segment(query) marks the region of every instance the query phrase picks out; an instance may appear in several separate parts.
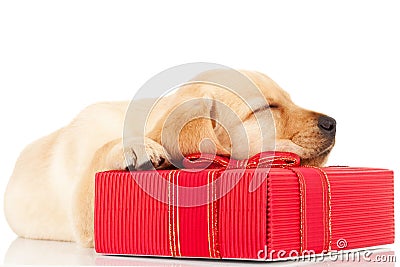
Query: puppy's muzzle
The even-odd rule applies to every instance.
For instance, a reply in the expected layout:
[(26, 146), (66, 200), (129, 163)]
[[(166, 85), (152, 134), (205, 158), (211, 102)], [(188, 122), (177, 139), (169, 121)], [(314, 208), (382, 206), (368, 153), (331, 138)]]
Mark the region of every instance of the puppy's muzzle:
[(330, 117), (325, 115), (321, 115), (318, 119), (318, 126), (321, 132), (325, 135), (330, 138), (334, 138), (336, 133), (336, 120)]

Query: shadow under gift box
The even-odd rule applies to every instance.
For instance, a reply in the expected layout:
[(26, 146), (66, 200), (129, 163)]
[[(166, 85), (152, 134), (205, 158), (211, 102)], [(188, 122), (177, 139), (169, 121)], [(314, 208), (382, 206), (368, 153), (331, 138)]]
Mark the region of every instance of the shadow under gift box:
[[(135, 255), (235, 259), (265, 260), (347, 249), (357, 249), (394, 243), (394, 189), (393, 172), (389, 170), (372, 168), (332, 167), (320, 168), (295, 166), (283, 164), (279, 167), (265, 168), (251, 168), (244, 166), (237, 168), (215, 168), (196, 171), (192, 169), (151, 171), (109, 171), (97, 173), (95, 185), (95, 248), (98, 253), (114, 255)], [(202, 194), (187, 193), (184, 188), (203, 188)]]

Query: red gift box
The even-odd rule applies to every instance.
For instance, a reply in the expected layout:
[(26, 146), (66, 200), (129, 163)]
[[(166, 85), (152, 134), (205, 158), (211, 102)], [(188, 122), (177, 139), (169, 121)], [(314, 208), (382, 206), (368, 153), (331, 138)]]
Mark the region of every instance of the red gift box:
[(394, 243), (394, 189), (393, 172), (385, 169), (367, 168), (333, 167), (320, 168), (303, 166), (299, 168), (299, 157), (290, 153), (264, 153), (247, 160), (236, 161), (220, 157), (203, 156), (195, 155), (184, 160), (183, 165), (188, 169), (152, 171), (109, 171), (97, 173), (95, 185), (95, 248), (98, 253), (107, 254), (182, 257), (264, 260), (323, 253), (345, 249), (356, 249)]

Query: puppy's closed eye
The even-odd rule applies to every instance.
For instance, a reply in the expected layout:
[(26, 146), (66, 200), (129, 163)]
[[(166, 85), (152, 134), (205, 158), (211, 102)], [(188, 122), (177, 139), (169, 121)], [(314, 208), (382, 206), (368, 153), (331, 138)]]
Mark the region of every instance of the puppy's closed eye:
[(254, 110), (253, 109), (253, 113), (259, 112), (260, 111), (264, 111), (268, 109), (278, 109), (279, 107), (279, 105), (277, 104), (271, 103), (271, 104), (263, 106)]
[(254, 109), (249, 112), (244, 120), (246, 120), (250, 118), (250, 117), (256, 113), (268, 110), (274, 109), (278, 109), (281, 107), (277, 104), (273, 103), (270, 104), (261, 106), (262, 107), (256, 108)]

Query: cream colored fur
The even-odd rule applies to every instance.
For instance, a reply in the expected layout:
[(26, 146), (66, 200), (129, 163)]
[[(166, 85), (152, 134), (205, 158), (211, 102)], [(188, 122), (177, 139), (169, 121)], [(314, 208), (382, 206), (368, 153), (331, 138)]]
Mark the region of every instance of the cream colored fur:
[[(297, 152), (306, 164), (323, 165), (334, 143), (319, 132), (317, 125), (318, 118), (321, 114), (306, 110), (296, 106), (279, 86), (266, 76), (257, 72), (242, 72), (248, 76), (259, 89), (267, 100), (275, 105), (270, 109), (276, 124), (267, 121), (261, 126), (257, 124), (254, 113), (235, 94), (210, 85), (191, 85), (180, 89), (175, 94), (162, 98), (150, 115), (145, 132), (146, 137), (144, 146), (135, 136), (140, 136), (142, 129), (131, 128), (129, 141), (123, 144), (122, 138), (125, 116), (129, 102), (98, 103), (84, 109), (70, 124), (59, 130), (32, 143), (23, 150), (17, 162), (5, 194), (5, 213), (9, 224), (16, 234), (25, 238), (74, 241), (84, 246), (93, 246), (93, 219), (94, 175), (99, 171), (114, 169), (125, 169), (129, 164), (138, 169), (148, 161), (146, 152), (156, 169), (167, 167), (172, 160), (179, 161), (183, 155), (199, 151), (199, 143), (205, 138), (211, 140), (214, 145), (204, 145), (201, 151), (206, 152), (231, 155), (237, 158), (243, 158), (261, 151), (260, 137), (263, 132), (275, 131), (276, 145), (278, 150)], [(207, 101), (199, 105), (186, 107), (181, 104), (194, 98), (219, 101), (234, 111), (243, 123), (249, 142), (247, 146), (232, 153), (232, 148), (243, 140), (237, 125), (230, 124), (229, 115), (218, 109), (213, 111), (216, 122), (207, 118), (213, 108)], [(169, 115), (174, 113), (174, 109), (183, 106), (183, 110), (178, 110), (169, 124), (164, 125)], [(149, 106), (150, 100), (142, 100), (132, 104), (138, 106)], [(193, 115), (201, 117), (188, 122), (184, 120)], [(124, 158), (124, 147), (129, 151), (135, 151)], [(255, 99), (250, 95), (245, 97), (256, 102), (263, 99)], [(147, 114), (134, 114), (141, 118)]]

